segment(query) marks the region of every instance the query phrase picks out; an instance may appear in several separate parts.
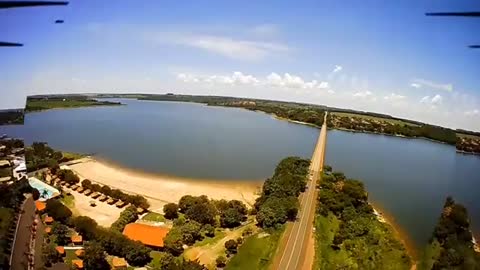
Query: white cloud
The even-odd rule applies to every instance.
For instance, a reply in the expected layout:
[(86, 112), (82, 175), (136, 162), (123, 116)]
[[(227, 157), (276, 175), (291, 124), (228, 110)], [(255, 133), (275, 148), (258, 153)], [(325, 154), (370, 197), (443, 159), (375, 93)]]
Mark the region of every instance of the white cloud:
[(373, 93), (372, 92), (367, 90), (368, 91), (360, 91), (353, 94), (353, 97), (363, 98), (372, 97), (373, 95)]
[(466, 111), (465, 110), (464, 115), (469, 116), (478, 116), (480, 115), (480, 111), (477, 109), (473, 109), (475, 110)]
[(453, 91), (453, 85), (451, 84), (444, 84), (431, 81), (423, 79), (414, 79), (410, 86), (416, 88), (425, 88), (435, 90), (439, 90), (451, 92)]
[(443, 102), (443, 97), (437, 94), (433, 97), (428, 96), (424, 96), (420, 101), (420, 103), (432, 106), (433, 107), (435, 107), (442, 104)]
[(283, 77), (275, 72), (273, 72), (266, 77), (266, 84), (271, 86), (291, 88), (310, 89), (318, 88), (319, 89), (325, 89), (329, 88), (328, 82), (322, 81), (320, 82), (316, 80), (306, 81), (301, 77), (296, 75), (292, 75), (286, 72)]
[(386, 96), (384, 96), (384, 99), (390, 101), (396, 101), (403, 100), (407, 97), (405, 96), (393, 93), (390, 94)]
[(329, 83), (324, 81), (321, 82), (316, 86), (321, 89), (325, 89), (329, 88)]
[(179, 80), (188, 83), (197, 83), (201, 82), (206, 83), (215, 83), (233, 85), (256, 85), (260, 82), (257, 78), (251, 75), (246, 75), (241, 72), (236, 71), (231, 75), (227, 76), (223, 75), (219, 75), (203, 76), (190, 74), (182, 73), (177, 74), (177, 80)]
[(339, 65), (335, 65), (335, 67), (333, 71), (333, 73), (335, 73), (340, 72), (343, 68), (343, 67)]
[(273, 24), (263, 24), (254, 27), (249, 31), (251, 34), (256, 35), (262, 37), (268, 37), (275, 36), (277, 35), (279, 31), (277, 26)]

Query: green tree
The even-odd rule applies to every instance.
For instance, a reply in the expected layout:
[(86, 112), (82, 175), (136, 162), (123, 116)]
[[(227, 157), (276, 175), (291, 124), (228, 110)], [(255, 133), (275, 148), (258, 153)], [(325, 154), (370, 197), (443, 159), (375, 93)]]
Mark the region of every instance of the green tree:
[(106, 256), (105, 251), (102, 246), (98, 243), (94, 241), (90, 241), (85, 245), (85, 249), (84, 262), (85, 269), (106, 270), (110, 270), (110, 266), (108, 263), (105, 258)]
[(45, 265), (49, 267), (53, 264), (57, 263), (58, 262), (62, 259), (60, 255), (55, 248), (55, 244), (53, 243), (47, 243), (49, 244), (44, 244), (42, 248), (42, 258), (44, 262)]
[(76, 231), (80, 234), (87, 239), (94, 239), (97, 232), (97, 225), (96, 221), (88, 217), (84, 216), (77, 216), (79, 217), (75, 217), (72, 219), (72, 223), (74, 226)]
[(67, 245), (70, 241), (70, 237), (69, 236), (70, 232), (69, 228), (65, 225), (58, 222), (54, 222), (52, 226), (52, 233), (55, 237), (55, 241), (58, 245), (63, 246)]
[(210, 237), (214, 237), (215, 235), (215, 229), (211, 224), (207, 224), (203, 226), (203, 230), (205, 234), (205, 236)]
[(178, 205), (174, 203), (169, 203), (165, 205), (164, 205), (163, 209), (165, 218), (172, 220), (178, 217)]
[(229, 209), (225, 211), (226, 212), (222, 214), (220, 218), (220, 223), (222, 227), (231, 228), (235, 227), (240, 225), (241, 222), (245, 220), (246, 216), (241, 214), (236, 208), (229, 208)]
[(189, 219), (194, 220), (202, 224), (215, 224), (216, 209), (214, 205), (208, 201), (208, 198), (207, 201), (202, 201), (193, 205), (189, 207), (185, 213), (185, 216)]
[(165, 238), (164, 239), (164, 246), (166, 250), (174, 256), (179, 256), (183, 251), (183, 241), (182, 232), (177, 228), (173, 227), (167, 234)]
[(226, 249), (227, 253), (231, 254), (235, 254), (237, 251), (237, 249), (238, 245), (236, 241), (232, 239), (226, 241), (224, 245)]
[(226, 262), (227, 260), (225, 256), (223, 255), (221, 255), (217, 257), (216, 262), (216, 266), (220, 268), (222, 268), (226, 266)]
[(72, 213), (70, 209), (64, 205), (59, 201), (55, 199), (50, 199), (46, 201), (46, 212), (51, 216), (57, 221), (64, 223), (66, 223), (69, 217), (70, 218), (72, 214)]

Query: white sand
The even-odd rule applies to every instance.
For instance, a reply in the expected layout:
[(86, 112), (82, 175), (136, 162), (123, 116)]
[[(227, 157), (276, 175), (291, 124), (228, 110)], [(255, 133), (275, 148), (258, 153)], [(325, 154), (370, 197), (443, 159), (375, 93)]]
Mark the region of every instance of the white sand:
[(261, 183), (258, 182), (242, 183), (225, 180), (226, 181), (214, 180), (210, 181), (180, 178), (169, 176), (156, 175), (133, 171), (118, 167), (99, 161), (92, 159), (82, 159), (82, 161), (68, 166), (79, 175), (81, 179), (86, 179), (131, 193), (142, 195), (148, 199), (151, 205), (151, 210), (161, 212), (164, 204), (171, 202), (177, 203), (182, 196), (187, 195), (198, 196), (205, 195), (212, 199), (224, 199), (229, 200), (236, 199), (244, 202), (249, 205), (253, 205), (261, 188)]
[[(76, 214), (83, 216), (87, 216), (95, 220), (100, 226), (108, 227), (119, 218), (120, 212), (124, 210), (124, 208), (117, 208), (116, 206), (107, 204), (107, 203), (99, 201), (90, 197), (67, 188), (64, 190), (68, 190), (74, 197), (75, 208)], [(90, 201), (95, 201), (96, 205), (95, 207), (90, 206)]]

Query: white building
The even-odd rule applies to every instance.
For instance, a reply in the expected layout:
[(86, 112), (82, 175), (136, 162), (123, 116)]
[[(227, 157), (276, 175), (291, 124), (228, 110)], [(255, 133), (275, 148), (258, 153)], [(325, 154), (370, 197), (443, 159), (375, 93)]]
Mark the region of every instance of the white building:
[(14, 168), (13, 172), (13, 176), (18, 180), (24, 177), (27, 177), (27, 170), (25, 162), (23, 162), (18, 165), (18, 166)]

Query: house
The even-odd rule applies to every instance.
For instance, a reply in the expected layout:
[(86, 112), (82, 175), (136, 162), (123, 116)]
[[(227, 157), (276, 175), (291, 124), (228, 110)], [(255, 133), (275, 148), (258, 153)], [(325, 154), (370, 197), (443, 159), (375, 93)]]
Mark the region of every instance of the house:
[(113, 257), (112, 261), (113, 269), (118, 270), (126, 270), (127, 268), (127, 263), (124, 258), (114, 257)]
[(127, 204), (123, 201), (119, 200), (115, 205), (116, 207), (121, 208), (125, 206)]
[(56, 250), (61, 256), (65, 256), (65, 250), (63, 246), (58, 246), (54, 248), (56, 249)]
[(74, 245), (81, 245), (83, 242), (82, 236), (80, 235), (73, 235), (72, 237), (71, 235), (71, 240)]
[(106, 195), (100, 195), (102, 196), (98, 197), (98, 200), (102, 202), (106, 201), (108, 198)]
[(89, 195), (93, 192), (89, 189), (86, 189), (83, 193), (83, 194), (88, 196)]
[(23, 177), (27, 177), (27, 170), (25, 162), (23, 162), (18, 165), (18, 166), (13, 169), (13, 176), (18, 179), (22, 179)]
[(80, 258), (83, 258), (84, 254), (85, 254), (85, 250), (83, 249), (79, 249), (75, 251), (75, 255)]
[(113, 198), (109, 198), (106, 202), (108, 202), (106, 203), (111, 205), (115, 203), (116, 201), (117, 200)]
[(153, 226), (145, 224), (137, 223), (131, 223), (126, 225), (122, 233), (127, 237), (135, 241), (139, 241), (146, 245), (155, 249), (163, 248), (164, 244), (163, 240), (169, 231), (169, 229), (164, 227)]
[(96, 198), (98, 198), (101, 194), (97, 192), (95, 192), (91, 194), (91, 197), (95, 199)]
[(37, 200), (36, 202), (35, 200), (36, 211), (39, 213), (43, 212), (46, 208), (46, 203), (42, 201)]
[(83, 260), (79, 259), (75, 259), (73, 260), (72, 261), (72, 265), (78, 269), (83, 269)]
[(0, 160), (0, 168), (6, 168), (10, 167), (10, 162), (7, 160)]
[(44, 219), (45, 224), (49, 225), (53, 223), (54, 220), (53, 217), (49, 216), (46, 216)]

